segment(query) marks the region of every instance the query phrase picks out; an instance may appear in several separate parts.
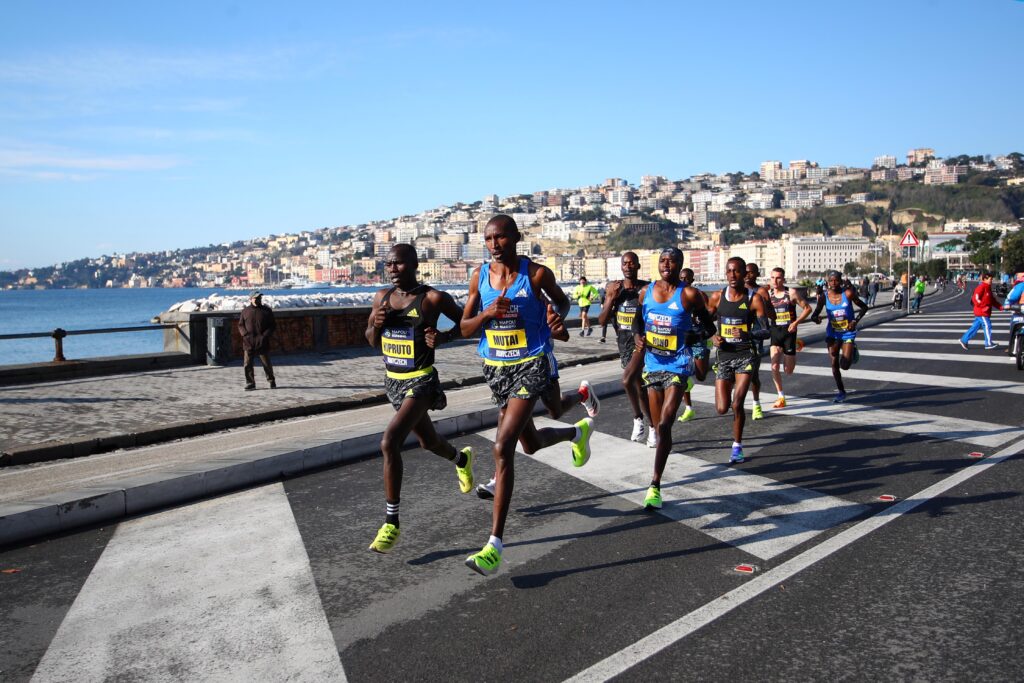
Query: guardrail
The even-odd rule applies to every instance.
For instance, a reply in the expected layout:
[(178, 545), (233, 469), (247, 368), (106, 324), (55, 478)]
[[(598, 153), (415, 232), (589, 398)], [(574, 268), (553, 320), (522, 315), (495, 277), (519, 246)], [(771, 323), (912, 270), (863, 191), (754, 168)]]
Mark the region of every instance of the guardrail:
[(52, 362), (67, 362), (63, 350), (63, 339), (69, 336), (93, 334), (101, 334), (130, 332), (176, 328), (176, 324), (152, 324), (141, 326), (136, 326), (109, 328), (99, 328), (79, 330), (65, 330), (61, 328), (57, 328), (50, 332), (38, 332), (7, 334), (0, 335), (0, 341), (7, 340), (39, 338), (53, 338), (55, 347), (55, 355)]

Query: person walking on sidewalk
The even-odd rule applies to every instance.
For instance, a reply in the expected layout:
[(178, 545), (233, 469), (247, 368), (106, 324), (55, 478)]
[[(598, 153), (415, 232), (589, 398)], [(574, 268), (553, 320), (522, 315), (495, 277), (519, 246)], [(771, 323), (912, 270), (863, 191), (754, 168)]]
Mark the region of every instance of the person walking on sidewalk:
[(250, 294), (248, 305), (242, 309), (239, 319), (238, 328), (242, 339), (243, 353), (243, 367), (245, 379), (245, 391), (256, 389), (254, 366), (254, 360), (258, 356), (262, 365), (266, 379), (271, 389), (277, 388), (274, 371), (269, 355), (272, 335), (276, 327), (275, 317), (270, 307), (262, 303), (262, 292), (254, 291)]
[(583, 466), (589, 459), (593, 417), (599, 413), (599, 402), (588, 382), (581, 383), (580, 395), (590, 417), (563, 428), (536, 429), (532, 417), (536, 402), (549, 390), (551, 369), (545, 351), (553, 330), (561, 324), (571, 304), (559, 287), (551, 270), (516, 254), (516, 245), (522, 239), (518, 227), (510, 216), (499, 214), (487, 223), (483, 238), (492, 260), (476, 268), (470, 278), (468, 296), (460, 325), (463, 336), (468, 337), (481, 333), (478, 351), (484, 362), (483, 373), (492, 393), (492, 399), (500, 409), (493, 451), (496, 467), (491, 536), (481, 550), (466, 558), (465, 563), (472, 570), (487, 576), (499, 570), (503, 548), (502, 539), (514, 485), (514, 462), (517, 441), (528, 455), (558, 443), (570, 442), (574, 466)]
[[(790, 376), (795, 369), (796, 359), (798, 326), (810, 317), (812, 309), (797, 289), (786, 286), (784, 268), (776, 267), (771, 271), (769, 292), (771, 305), (775, 313), (775, 319), (771, 326), (770, 351), (771, 371), (778, 397), (773, 407), (777, 409), (786, 408), (786, 400), (782, 385), (782, 372)], [(803, 309), (798, 319), (796, 315), (797, 304)]]
[(911, 302), (911, 313), (920, 313), (920, 306), (926, 291), (926, 284), (923, 278), (918, 277), (913, 286), (913, 298)]
[[(847, 398), (841, 372), (849, 369), (860, 357), (855, 344), (857, 325), (870, 309), (859, 297), (853, 288), (844, 286), (842, 274), (834, 270), (827, 273), (827, 287), (823, 295), (819, 297), (811, 321), (819, 325), (821, 321), (820, 312), (825, 308), (827, 319), (826, 342), (831, 361), (832, 371), (838, 392), (833, 399), (833, 403), (841, 403)], [(854, 304), (859, 308), (859, 312), (854, 316)]]
[[(408, 244), (397, 244), (391, 250), (385, 263), (385, 270), (392, 283), (375, 294), (365, 335), (369, 345), (382, 351), (386, 371), (385, 386), (387, 397), (396, 412), (382, 435), (381, 448), (384, 458), (385, 519), (369, 549), (379, 553), (389, 553), (400, 536), (399, 506), (403, 474), (401, 449), (410, 432), (416, 435), (421, 446), (454, 464), (461, 492), (465, 494), (473, 489), (473, 452), (469, 446), (459, 450), (438, 434), (428, 414), (428, 410), (443, 410), (448, 404), (434, 365), (435, 348), (460, 336), (461, 309), (450, 295), (417, 282), (418, 259), (414, 247)], [(454, 322), (455, 328), (441, 333), (436, 328), (441, 313)]]
[(581, 316), (581, 325), (580, 336), (590, 336), (592, 332), (589, 316), (589, 308), (599, 297), (598, 290), (587, 282), (587, 277), (581, 276), (577, 287), (573, 290), (572, 297), (577, 303), (579, 307)]
[(960, 339), (960, 344), (964, 350), (968, 350), (969, 343), (979, 330), (983, 331), (986, 350), (996, 349), (998, 345), (992, 340), (991, 319), (991, 313), (993, 306), (999, 310), (1003, 309), (992, 293), (991, 283), (994, 276), (992, 272), (982, 272), (981, 281), (972, 294), (972, 302), (975, 319), (971, 326)]
[[(639, 355), (634, 353), (636, 347), (633, 335), (633, 322), (639, 310), (639, 294), (649, 283), (638, 278), (640, 267), (639, 258), (634, 252), (628, 251), (621, 258), (622, 280), (617, 280), (608, 284), (604, 301), (598, 320), (603, 327), (610, 321), (615, 332), (623, 372), (622, 384), (634, 415), (631, 441), (642, 442), (648, 426), (653, 424), (641, 381), (642, 361)], [(649, 439), (649, 446), (654, 444), (654, 436)]]
[(662, 251), (658, 264), (661, 279), (651, 284), (641, 292), (639, 297), (640, 313), (633, 321), (636, 349), (643, 354), (643, 380), (646, 387), (650, 414), (656, 423), (652, 427), (657, 433), (653, 475), (643, 503), (646, 510), (662, 508), (660, 487), (662, 475), (672, 446), (672, 428), (685, 391), (691, 386), (694, 367), (691, 345), (704, 340), (695, 330), (695, 318), (709, 335), (714, 332), (714, 325), (701, 293), (680, 280), (684, 254), (677, 248), (669, 248)]

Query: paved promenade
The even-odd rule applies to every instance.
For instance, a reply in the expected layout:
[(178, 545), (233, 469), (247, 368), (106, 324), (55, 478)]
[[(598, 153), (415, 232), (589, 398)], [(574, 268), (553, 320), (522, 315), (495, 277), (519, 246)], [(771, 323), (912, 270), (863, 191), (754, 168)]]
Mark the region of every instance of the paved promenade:
[[(271, 391), (257, 366), (257, 391), (243, 392), (244, 380), (240, 360), (223, 367), (202, 366), (14, 386), (0, 388), (0, 453), (7, 454), (6, 464), (81, 455), (155, 443), (259, 423), (347, 409), (384, 401), (383, 372), (379, 355), (368, 347), (274, 357), (278, 389)], [(447, 389), (482, 382), (475, 342), (460, 341), (438, 350), (436, 366)], [(580, 337), (574, 329), (570, 341), (555, 348), (562, 367), (618, 358), (611, 328), (607, 343), (599, 343), (599, 329), (591, 337)], [(824, 328), (807, 323), (801, 336), (810, 342), (822, 336)], [(873, 318), (878, 319), (890, 304), (891, 292), (881, 294)]]

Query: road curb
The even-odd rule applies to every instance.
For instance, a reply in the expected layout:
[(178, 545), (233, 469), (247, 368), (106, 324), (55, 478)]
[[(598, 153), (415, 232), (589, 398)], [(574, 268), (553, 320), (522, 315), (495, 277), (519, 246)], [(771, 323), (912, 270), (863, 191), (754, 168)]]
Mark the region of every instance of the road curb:
[[(274, 448), (127, 477), (97, 487), (86, 487), (22, 501), (0, 504), (0, 548), (93, 525), (113, 522), (137, 515), (253, 486), (267, 484), (304, 473), (380, 454), (379, 444), (383, 433), (381, 429), (337, 441), (324, 440), (313, 437), (288, 448)], [(494, 405), (455, 413), (436, 420), (434, 424), (439, 434), (446, 437), (474, 432), (497, 425), (498, 409)], [(617, 379), (593, 383), (592, 388), (601, 398), (622, 392), (621, 380)], [(416, 437), (410, 436), (405, 445), (417, 445)], [(535, 414), (545, 413), (544, 405), (538, 404)]]

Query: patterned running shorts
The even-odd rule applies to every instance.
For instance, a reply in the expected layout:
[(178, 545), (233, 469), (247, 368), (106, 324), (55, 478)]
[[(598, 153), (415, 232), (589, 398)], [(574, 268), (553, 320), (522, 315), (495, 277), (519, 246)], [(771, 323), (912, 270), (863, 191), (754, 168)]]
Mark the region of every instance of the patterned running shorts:
[(545, 355), (514, 365), (497, 366), (485, 364), (483, 368), (484, 377), (492, 392), (492, 400), (497, 406), (505, 408), (510, 398), (518, 398), (526, 400), (539, 398), (547, 392), (551, 381), (549, 361)]
[(733, 381), (737, 374), (751, 374), (755, 372), (755, 360), (753, 351), (740, 352), (723, 352), (718, 349), (715, 360), (714, 367), (716, 380)]
[(442, 388), (436, 368), (428, 374), (408, 379), (396, 379), (385, 376), (385, 387), (388, 399), (397, 412), (406, 398), (424, 399), (430, 401), (430, 410), (443, 410), (447, 405), (447, 400)]
[(654, 371), (643, 373), (641, 378), (645, 388), (652, 388), (658, 391), (664, 391), (672, 386), (679, 386), (686, 392), (689, 388), (689, 374), (674, 373), (669, 371)]

